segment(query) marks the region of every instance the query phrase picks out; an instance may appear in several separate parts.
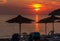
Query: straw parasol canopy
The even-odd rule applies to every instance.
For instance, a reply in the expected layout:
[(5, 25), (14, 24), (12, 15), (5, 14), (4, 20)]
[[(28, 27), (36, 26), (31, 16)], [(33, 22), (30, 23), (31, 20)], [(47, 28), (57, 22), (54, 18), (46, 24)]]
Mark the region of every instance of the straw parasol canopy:
[(48, 15), (56, 15), (60, 16), (60, 9), (57, 9), (53, 11)]
[[(38, 23), (45, 23), (45, 34), (47, 34), (47, 23), (52, 23), (53, 27), (53, 31), (54, 31), (54, 24), (55, 20), (60, 20), (60, 18), (53, 16), (51, 16), (40, 20)], [(53, 33), (54, 33), (55, 32), (53, 32)]]
[(5, 22), (12, 23), (18, 23), (19, 25), (19, 34), (21, 34), (21, 24), (24, 23), (32, 23), (34, 20), (27, 18), (24, 17), (20, 15), (19, 15), (16, 17), (8, 20)]

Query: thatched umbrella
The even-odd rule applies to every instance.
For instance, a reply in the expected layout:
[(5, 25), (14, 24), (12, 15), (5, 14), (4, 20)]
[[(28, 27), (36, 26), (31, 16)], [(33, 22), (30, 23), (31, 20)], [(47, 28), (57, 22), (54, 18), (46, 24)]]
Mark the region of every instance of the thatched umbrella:
[(60, 20), (59, 20), (55, 22), (60, 22)]
[(20, 15), (19, 15), (16, 17), (11, 19), (6, 21), (6, 22), (11, 23), (19, 23), (19, 34), (21, 34), (21, 24), (24, 23), (32, 23), (34, 20), (26, 18)]
[[(45, 32), (47, 35), (47, 23), (52, 23), (53, 27), (53, 31), (54, 31), (54, 24), (55, 20), (60, 20), (60, 18), (53, 16), (51, 16), (40, 20), (38, 23), (45, 23)], [(53, 32), (53, 33), (54, 33), (55, 32)]]
[(60, 9), (57, 9), (53, 11), (48, 15), (56, 15), (60, 16)]

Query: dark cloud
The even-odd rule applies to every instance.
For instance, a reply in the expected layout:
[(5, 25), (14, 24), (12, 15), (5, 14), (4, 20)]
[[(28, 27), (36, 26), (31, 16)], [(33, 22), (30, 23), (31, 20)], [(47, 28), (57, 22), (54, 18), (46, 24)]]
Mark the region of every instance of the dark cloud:
[(15, 6), (0, 6), (0, 14), (16, 14), (17, 13), (17, 9), (19, 9)]

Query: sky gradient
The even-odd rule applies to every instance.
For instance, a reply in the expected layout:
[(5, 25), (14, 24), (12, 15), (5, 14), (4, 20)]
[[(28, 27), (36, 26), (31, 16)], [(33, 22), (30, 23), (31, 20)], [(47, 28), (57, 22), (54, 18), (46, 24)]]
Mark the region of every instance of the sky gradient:
[[(40, 11), (39, 13), (42, 14), (47, 14), (52, 11), (56, 9), (60, 8), (60, 1), (58, 0), (46, 0), (48, 1), (44, 0), (4, 0), (2, 1), (0, 0), (0, 14), (19, 14), (17, 13), (22, 14), (26, 14), (30, 13), (28, 14), (36, 13), (28, 6), (35, 3), (38, 3), (43, 5), (43, 6)], [(46, 10), (43, 10), (44, 9)]]

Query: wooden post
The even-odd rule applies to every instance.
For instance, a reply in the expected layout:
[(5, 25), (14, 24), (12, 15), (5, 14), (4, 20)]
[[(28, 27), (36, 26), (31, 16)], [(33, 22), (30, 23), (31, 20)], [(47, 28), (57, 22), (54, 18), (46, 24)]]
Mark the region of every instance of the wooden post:
[(19, 33), (21, 36), (21, 23), (19, 23)]

